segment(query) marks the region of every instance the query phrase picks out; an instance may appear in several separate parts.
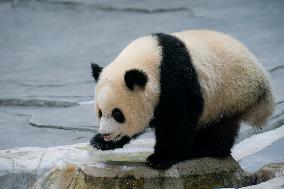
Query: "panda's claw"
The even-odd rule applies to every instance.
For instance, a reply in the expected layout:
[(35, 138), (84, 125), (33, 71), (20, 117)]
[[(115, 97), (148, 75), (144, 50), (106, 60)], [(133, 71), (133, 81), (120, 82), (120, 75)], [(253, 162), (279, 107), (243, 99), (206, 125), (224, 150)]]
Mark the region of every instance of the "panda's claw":
[(155, 154), (150, 155), (147, 159), (145, 164), (150, 167), (154, 169), (163, 170), (169, 169), (172, 165), (176, 163), (178, 161), (175, 161), (167, 159), (161, 158), (164, 156), (160, 156), (154, 153)]
[(170, 168), (170, 167), (174, 164), (167, 161), (163, 162), (163, 161), (161, 162), (146, 162), (146, 165), (154, 169), (161, 170), (165, 170)]

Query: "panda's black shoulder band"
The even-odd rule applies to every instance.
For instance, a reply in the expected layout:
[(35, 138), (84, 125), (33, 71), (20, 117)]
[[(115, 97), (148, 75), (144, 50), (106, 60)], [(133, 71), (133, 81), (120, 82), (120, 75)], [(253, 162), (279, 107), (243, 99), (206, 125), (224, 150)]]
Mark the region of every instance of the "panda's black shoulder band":
[(152, 35), (156, 41), (161, 50), (160, 75), (160, 100), (155, 111), (155, 118), (154, 123), (158, 121), (160, 124), (165, 125), (169, 124), (174, 125), (177, 123), (169, 123), (165, 117), (172, 117), (171, 121), (172, 120), (178, 120), (186, 123), (187, 127), (195, 127), (198, 119), (201, 114), (203, 110), (204, 105), (204, 101), (200, 84), (197, 72), (192, 62), (190, 55), (190, 53), (185, 44), (182, 40), (173, 35), (162, 33), (156, 33)]

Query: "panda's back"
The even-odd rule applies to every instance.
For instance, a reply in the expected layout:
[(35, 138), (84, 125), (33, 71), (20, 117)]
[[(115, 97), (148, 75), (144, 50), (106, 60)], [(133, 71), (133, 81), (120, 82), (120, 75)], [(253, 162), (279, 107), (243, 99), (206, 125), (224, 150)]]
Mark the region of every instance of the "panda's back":
[(256, 100), (265, 92), (261, 90), (269, 90), (269, 94), (271, 92), (267, 75), (255, 57), (246, 47), (236, 40), (229, 36), (219, 32), (204, 30), (190, 30), (172, 34), (184, 42), (189, 52), (192, 61), (191, 62), (196, 70), (202, 91), (204, 102), (204, 106), (203, 113), (199, 122), (201, 126), (209, 122), (214, 121), (225, 114), (231, 114), (240, 113), (245, 111), (256, 103)]

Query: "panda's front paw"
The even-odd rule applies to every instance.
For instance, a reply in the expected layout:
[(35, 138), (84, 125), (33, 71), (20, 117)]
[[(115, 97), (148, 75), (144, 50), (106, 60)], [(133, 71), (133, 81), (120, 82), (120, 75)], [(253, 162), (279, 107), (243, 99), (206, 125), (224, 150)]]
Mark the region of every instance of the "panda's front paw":
[(90, 143), (94, 148), (102, 150), (110, 150), (112, 146), (109, 141), (105, 141), (103, 135), (101, 134), (97, 134), (91, 139)]
[(155, 154), (151, 154), (147, 159), (145, 164), (150, 167), (154, 169), (164, 170), (170, 168), (174, 163), (175, 165), (176, 161), (165, 159), (165, 157), (159, 155), (154, 153)]
[(127, 136), (122, 137), (120, 140), (116, 141), (105, 141), (103, 135), (99, 133), (92, 138), (90, 142), (91, 146), (92, 146), (97, 149), (104, 150), (112, 150), (117, 148), (121, 148), (130, 141), (131, 138)]

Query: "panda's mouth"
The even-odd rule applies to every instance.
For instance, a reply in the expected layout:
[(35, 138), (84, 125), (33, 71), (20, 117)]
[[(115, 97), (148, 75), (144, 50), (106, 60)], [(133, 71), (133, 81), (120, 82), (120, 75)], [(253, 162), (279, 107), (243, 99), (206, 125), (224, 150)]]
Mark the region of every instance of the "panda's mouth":
[(116, 141), (121, 139), (122, 137), (121, 133), (117, 134), (115, 133), (111, 134), (109, 133), (107, 134), (103, 134), (103, 137), (104, 141)]
[(103, 137), (104, 141), (111, 141), (112, 139), (110, 135), (108, 134), (104, 134)]

